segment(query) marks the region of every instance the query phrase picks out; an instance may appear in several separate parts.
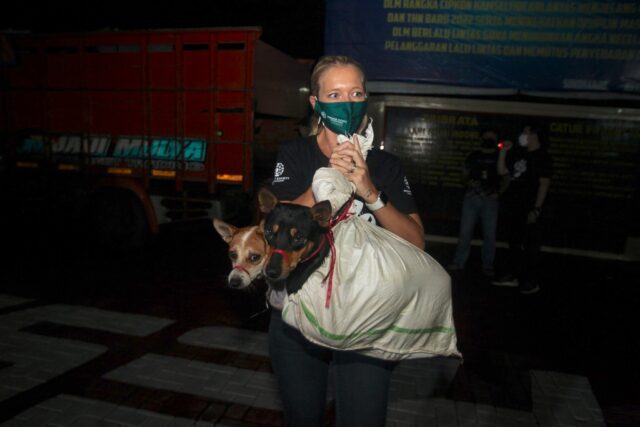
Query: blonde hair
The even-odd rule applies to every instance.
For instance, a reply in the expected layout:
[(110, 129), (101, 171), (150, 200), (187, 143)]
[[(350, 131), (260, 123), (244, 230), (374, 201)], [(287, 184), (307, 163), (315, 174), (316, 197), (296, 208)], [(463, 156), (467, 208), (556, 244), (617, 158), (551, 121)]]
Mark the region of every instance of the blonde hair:
[[(362, 82), (363, 88), (366, 94), (366, 76), (362, 67), (359, 62), (347, 56), (339, 55), (328, 55), (320, 58), (317, 62), (312, 71), (310, 81), (310, 94), (319, 98), (320, 84), (320, 80), (323, 74), (330, 68), (338, 66), (354, 66), (360, 73), (362, 77)], [(314, 111), (311, 120), (310, 127), (311, 129), (309, 135), (317, 135), (322, 125), (319, 121), (319, 115)], [(362, 121), (366, 124), (366, 116)]]

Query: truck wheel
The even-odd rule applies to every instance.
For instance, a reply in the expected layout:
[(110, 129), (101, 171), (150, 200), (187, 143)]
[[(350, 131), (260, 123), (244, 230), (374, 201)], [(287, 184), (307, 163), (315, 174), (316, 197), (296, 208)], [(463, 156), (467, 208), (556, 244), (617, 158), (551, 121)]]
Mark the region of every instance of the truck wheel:
[(144, 246), (149, 236), (149, 228), (142, 203), (129, 191), (110, 189), (99, 191), (91, 196), (89, 202), (89, 215), (91, 239), (101, 249), (112, 251), (125, 251), (138, 249)]

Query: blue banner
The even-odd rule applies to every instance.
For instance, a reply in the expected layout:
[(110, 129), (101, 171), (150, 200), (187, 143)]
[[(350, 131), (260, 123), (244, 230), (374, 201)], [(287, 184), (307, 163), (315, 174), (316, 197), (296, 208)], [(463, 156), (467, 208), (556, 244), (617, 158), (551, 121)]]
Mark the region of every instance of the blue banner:
[(547, 91), (606, 91), (626, 93), (640, 93), (640, 1), (553, 1), (535, 0), (527, 1), (447, 0), (327, 0), (325, 42), (325, 53), (350, 55), (362, 63), (369, 79), (379, 81), (413, 82), (470, 87)]

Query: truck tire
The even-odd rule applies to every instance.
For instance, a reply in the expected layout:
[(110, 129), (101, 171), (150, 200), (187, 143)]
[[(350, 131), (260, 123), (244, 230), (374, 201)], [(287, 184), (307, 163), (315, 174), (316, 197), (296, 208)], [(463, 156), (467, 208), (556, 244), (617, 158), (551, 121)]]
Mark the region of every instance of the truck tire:
[(143, 205), (137, 197), (129, 191), (116, 189), (105, 189), (92, 194), (89, 199), (89, 230), (91, 241), (98, 247), (95, 249), (101, 249), (111, 252), (125, 252), (142, 248), (147, 243), (149, 236), (149, 229)]

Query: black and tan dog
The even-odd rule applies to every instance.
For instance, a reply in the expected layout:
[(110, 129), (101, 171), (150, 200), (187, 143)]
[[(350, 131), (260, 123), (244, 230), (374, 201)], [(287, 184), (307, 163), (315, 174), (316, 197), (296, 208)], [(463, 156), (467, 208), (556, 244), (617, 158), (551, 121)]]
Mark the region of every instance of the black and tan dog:
[(269, 246), (267, 258), (263, 268), (263, 273), (266, 281), (274, 290), (286, 288), (289, 294), (297, 292), (309, 277), (322, 263), (331, 250), (328, 233), (331, 216), (331, 204), (327, 201), (320, 202), (310, 208), (300, 205), (289, 203), (279, 203), (275, 195), (267, 189), (262, 189), (258, 197), (260, 209), (266, 216), (264, 224), (264, 236)]

